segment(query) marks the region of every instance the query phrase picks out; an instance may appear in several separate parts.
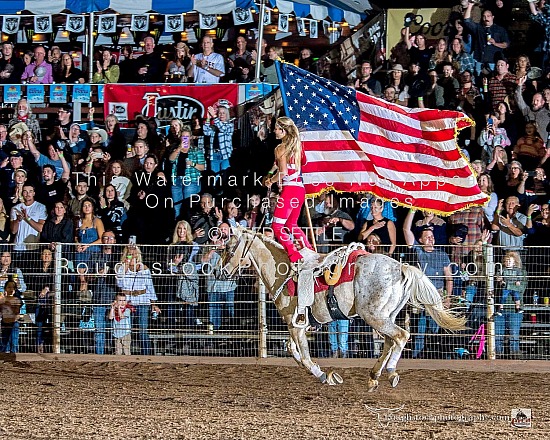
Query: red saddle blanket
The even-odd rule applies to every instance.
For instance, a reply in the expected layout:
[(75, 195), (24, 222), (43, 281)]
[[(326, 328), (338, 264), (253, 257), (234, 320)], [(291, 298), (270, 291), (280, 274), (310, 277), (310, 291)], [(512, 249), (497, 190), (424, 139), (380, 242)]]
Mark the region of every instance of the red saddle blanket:
[[(354, 266), (357, 258), (362, 255), (366, 255), (369, 253), (364, 250), (356, 250), (351, 253), (348, 258), (346, 264), (342, 270), (341, 277), (335, 285), (335, 287), (343, 283), (352, 281), (355, 273)], [(329, 286), (326, 284), (325, 280), (324, 275), (315, 278), (315, 283), (314, 292), (316, 293), (328, 290)], [(287, 289), (289, 296), (295, 296), (296, 292), (296, 283), (293, 279), (289, 279), (287, 283)]]

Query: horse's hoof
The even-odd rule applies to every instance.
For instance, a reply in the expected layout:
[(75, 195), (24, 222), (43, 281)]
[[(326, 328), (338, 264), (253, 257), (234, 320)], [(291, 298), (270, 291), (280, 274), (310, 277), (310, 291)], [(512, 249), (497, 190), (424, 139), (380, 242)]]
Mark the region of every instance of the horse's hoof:
[(391, 387), (395, 388), (398, 384), (400, 379), (399, 374), (396, 372), (394, 372), (390, 374), (388, 378), (390, 383)]
[(327, 377), (327, 381), (329, 385), (339, 385), (343, 383), (343, 379), (338, 373), (334, 372), (330, 371), (332, 372), (329, 372)]
[(324, 384), (329, 382), (328, 381), (327, 374), (323, 372), (321, 376), (319, 376), (319, 380)]
[(377, 390), (378, 386), (378, 380), (373, 379), (369, 379), (367, 384), (368, 388), (367, 391), (369, 392), (373, 392)]

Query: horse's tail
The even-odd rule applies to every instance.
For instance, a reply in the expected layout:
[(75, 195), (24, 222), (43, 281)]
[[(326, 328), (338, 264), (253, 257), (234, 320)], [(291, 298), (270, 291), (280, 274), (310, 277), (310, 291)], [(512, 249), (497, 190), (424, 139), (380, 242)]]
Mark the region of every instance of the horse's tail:
[(404, 290), (410, 292), (410, 301), (413, 307), (424, 308), (427, 312), (436, 322), (439, 326), (448, 330), (462, 330), (466, 329), (466, 318), (458, 313), (444, 308), (441, 297), (438, 291), (425, 274), (419, 268), (408, 265), (402, 265), (402, 272), (405, 279), (403, 286)]

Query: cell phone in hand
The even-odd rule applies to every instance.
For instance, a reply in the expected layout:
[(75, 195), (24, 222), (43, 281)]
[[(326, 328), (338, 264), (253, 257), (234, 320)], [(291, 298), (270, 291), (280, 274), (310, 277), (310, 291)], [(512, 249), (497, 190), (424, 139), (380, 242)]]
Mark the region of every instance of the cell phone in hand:
[(189, 136), (185, 135), (181, 137), (182, 147), (185, 148), (189, 148)]

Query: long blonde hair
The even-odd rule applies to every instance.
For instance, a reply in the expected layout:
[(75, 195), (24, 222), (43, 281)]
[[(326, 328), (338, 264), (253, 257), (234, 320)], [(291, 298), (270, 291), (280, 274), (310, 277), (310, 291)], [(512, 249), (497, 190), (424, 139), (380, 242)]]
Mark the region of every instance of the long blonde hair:
[(285, 132), (281, 144), (284, 148), (284, 154), (288, 162), (292, 156), (294, 158), (294, 163), (298, 172), (301, 168), (301, 160), (302, 148), (298, 129), (293, 121), (288, 117), (279, 117), (275, 123)]

